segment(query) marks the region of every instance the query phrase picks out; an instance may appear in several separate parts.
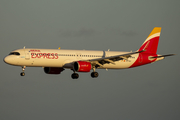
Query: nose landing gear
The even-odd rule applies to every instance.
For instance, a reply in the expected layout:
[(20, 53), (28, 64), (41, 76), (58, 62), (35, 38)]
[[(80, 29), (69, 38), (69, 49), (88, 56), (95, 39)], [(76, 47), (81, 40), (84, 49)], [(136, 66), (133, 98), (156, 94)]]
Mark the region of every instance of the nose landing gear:
[(22, 68), (22, 72), (20, 74), (21, 76), (25, 76), (25, 73), (24, 73), (26, 66), (23, 66)]

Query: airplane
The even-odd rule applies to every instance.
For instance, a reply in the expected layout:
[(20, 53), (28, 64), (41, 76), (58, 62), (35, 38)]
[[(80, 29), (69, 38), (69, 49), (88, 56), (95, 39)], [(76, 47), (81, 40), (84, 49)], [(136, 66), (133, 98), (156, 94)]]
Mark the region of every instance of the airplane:
[(90, 72), (92, 69), (91, 77), (96, 79), (99, 75), (97, 71), (96, 73), (96, 69), (121, 69), (137, 67), (143, 65), (144, 65), (158, 61), (164, 59), (165, 57), (175, 55), (175, 54), (162, 55), (156, 54), (158, 46), (159, 39), (161, 31), (161, 27), (155, 27), (151, 32), (140, 48), (137, 51), (133, 52), (110, 51), (104, 51), (82, 50), (77, 50), (55, 49), (45, 49), (27, 48), (19, 49), (12, 51), (9, 55), (4, 58), (4, 62), (8, 64), (16, 66), (20, 66), (22, 67), (22, 71), (19, 75), (23, 76), (25, 75), (25, 71), (24, 73), (26, 67), (43, 67), (45, 73), (48, 74), (60, 74), (63, 70), (67, 69), (71, 69), (73, 72), (72, 76), (71, 74), (72, 79), (78, 79), (80, 75), (76, 72)]

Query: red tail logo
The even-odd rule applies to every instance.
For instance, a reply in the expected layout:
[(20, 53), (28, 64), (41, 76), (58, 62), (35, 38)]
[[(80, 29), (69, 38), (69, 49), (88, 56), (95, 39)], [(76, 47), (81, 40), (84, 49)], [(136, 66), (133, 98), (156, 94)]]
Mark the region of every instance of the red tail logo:
[(161, 29), (161, 27), (155, 27), (151, 32), (147, 38), (138, 51), (146, 50), (145, 51), (141, 53), (140, 52), (138, 57), (137, 60), (129, 67), (134, 67), (146, 64), (151, 63), (157, 60), (155, 59), (157, 58), (153, 58), (151, 57), (155, 57), (158, 55), (156, 54), (157, 50), (159, 41)]
[(161, 29), (161, 27), (155, 27), (152, 31), (147, 38), (138, 51), (144, 50), (146, 51), (142, 53), (147, 53), (156, 54), (158, 46), (159, 40)]

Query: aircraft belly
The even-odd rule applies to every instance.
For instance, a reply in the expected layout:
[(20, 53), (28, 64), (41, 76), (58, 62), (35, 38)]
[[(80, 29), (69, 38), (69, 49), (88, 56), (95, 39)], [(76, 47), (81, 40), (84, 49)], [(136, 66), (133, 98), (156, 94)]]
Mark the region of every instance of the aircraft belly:
[(26, 60), (22, 62), (20, 62), (22, 63), (18, 65), (23, 66), (38, 67), (62, 67), (62, 61), (57, 59), (58, 60), (54, 59), (29, 59), (31, 60)]
[(62, 67), (62, 62), (60, 60), (50, 59), (46, 59), (42, 60), (34, 60), (33, 62), (33, 66), (37, 66), (48, 67)]

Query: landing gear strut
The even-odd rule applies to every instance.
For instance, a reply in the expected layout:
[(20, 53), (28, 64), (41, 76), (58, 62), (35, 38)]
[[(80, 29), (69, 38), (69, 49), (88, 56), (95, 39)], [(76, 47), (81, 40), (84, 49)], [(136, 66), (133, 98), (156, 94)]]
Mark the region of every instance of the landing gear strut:
[[(92, 79), (93, 78), (97, 78), (99, 76), (98, 72), (95, 72), (95, 68), (94, 66), (93, 71), (91, 74)], [(79, 78), (79, 74), (75, 73), (75, 71), (76, 70), (70, 69), (73, 70), (74, 73), (71, 75), (72, 79), (78, 79)]]
[(22, 68), (22, 72), (20, 74), (21, 76), (25, 76), (25, 73), (24, 73), (26, 66), (23, 66)]
[(91, 74), (92, 79), (93, 78), (97, 78), (99, 74), (97, 73), (99, 72), (95, 72), (95, 68), (94, 66), (93, 71)]
[(78, 79), (79, 78), (79, 74), (75, 73), (75, 71), (76, 70), (70, 69), (73, 70), (74, 73), (71, 75), (72, 79)]

